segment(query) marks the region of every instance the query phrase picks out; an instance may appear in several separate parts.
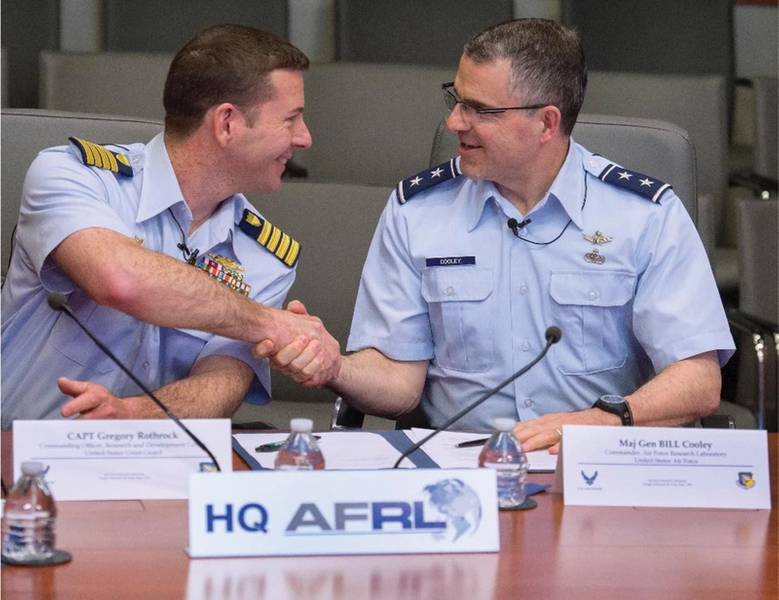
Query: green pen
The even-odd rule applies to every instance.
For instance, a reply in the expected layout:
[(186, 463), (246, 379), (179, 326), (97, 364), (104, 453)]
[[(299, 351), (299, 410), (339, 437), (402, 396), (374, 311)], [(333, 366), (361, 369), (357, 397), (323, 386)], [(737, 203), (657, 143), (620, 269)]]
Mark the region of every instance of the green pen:
[[(280, 441), (267, 443), (259, 445), (255, 449), (256, 452), (274, 452), (282, 448), (282, 446), (286, 443), (286, 439)], [(321, 440), (321, 436), (317, 435), (313, 435), (315, 440)]]

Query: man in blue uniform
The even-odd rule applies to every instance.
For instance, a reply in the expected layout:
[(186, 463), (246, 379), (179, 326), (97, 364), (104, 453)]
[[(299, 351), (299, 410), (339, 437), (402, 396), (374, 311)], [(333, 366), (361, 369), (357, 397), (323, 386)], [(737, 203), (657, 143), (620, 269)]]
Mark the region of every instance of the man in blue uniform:
[(402, 181), (390, 198), (376, 230), (362, 276), (348, 348), (336, 379), (318, 370), (313, 348), (298, 341), (278, 353), (271, 363), (306, 385), (329, 385), (362, 411), (395, 417), (421, 406), (431, 423), (437, 426), (527, 363), (543, 348), (546, 327), (557, 324), (564, 334), (545, 360), (456, 424), (463, 429), (489, 429), (494, 416), (518, 418), (517, 433), (526, 450), (557, 445), (563, 424), (678, 425), (714, 412), (719, 404), (720, 370), (735, 348), (703, 247), (685, 208), (670, 186), (589, 152), (570, 138), (586, 88), (586, 66), (577, 33), (551, 21), (528, 19), (497, 25), (475, 36), (465, 47), (454, 82), (442, 86), (450, 113), (446, 124), (459, 138), (459, 157)]
[(240, 191), (272, 192), (279, 188), (281, 174), (294, 151), (307, 148), (312, 140), (303, 119), (303, 76), (309, 61), (300, 50), (271, 34), (240, 26), (216, 26), (197, 35), (174, 57), (165, 86), (165, 131), (147, 144), (102, 146), (74, 136), (66, 145), (42, 151), (32, 164), (25, 182), (13, 258), (2, 293), (2, 421), (4, 430), (17, 418), (144, 418), (162, 414), (64, 313), (55, 312), (46, 304), (49, 292), (65, 294), (74, 312), (181, 417), (230, 416), (244, 397), (261, 404), (269, 401), (268, 363), (253, 356), (252, 345), (266, 338), (283, 346), (300, 335), (318, 342), (320, 362), (337, 366), (339, 347), (317, 319), (279, 310), (293, 280), (300, 244), (258, 214)]

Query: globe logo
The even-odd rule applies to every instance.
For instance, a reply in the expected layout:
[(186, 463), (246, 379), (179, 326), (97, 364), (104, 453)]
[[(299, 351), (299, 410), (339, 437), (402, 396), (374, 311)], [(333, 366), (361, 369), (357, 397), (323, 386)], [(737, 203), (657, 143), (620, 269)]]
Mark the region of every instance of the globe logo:
[(481, 504), (478, 496), (474, 490), (459, 479), (445, 479), (433, 484), (425, 486), (424, 490), (429, 496), (430, 503), (446, 518), (447, 528), (453, 530), (454, 534), (452, 540), (454, 541), (469, 531), (472, 535), (478, 529), (482, 515)]

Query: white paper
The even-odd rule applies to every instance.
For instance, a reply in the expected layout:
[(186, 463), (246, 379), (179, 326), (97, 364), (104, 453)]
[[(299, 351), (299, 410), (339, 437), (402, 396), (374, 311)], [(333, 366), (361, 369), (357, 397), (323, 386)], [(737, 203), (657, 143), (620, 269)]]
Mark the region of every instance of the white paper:
[[(401, 453), (379, 434), (367, 432), (317, 432), (316, 435), (322, 437), (317, 442), (325, 460), (325, 469), (330, 470), (361, 469), (390, 469)], [(259, 445), (286, 440), (288, 433), (240, 433), (233, 436), (246, 451), (251, 456), (264, 468), (273, 469), (277, 452), (259, 452), (255, 450)], [(403, 468), (414, 468), (414, 464), (406, 458), (400, 465)]]
[(562, 450), (564, 501), (566, 505), (769, 509), (770, 505), (770, 486), (768, 466), (767, 436), (766, 431), (686, 428), (578, 426), (564, 425)]
[[(212, 460), (170, 419), (150, 420), (43, 420), (31, 421), (15, 420), (13, 426), (13, 453), (15, 478), (19, 478), (22, 461), (40, 461), (49, 467), (46, 479), (56, 500), (183, 499), (187, 498), (189, 473), (214, 470)], [(231, 472), (230, 419), (195, 419), (182, 421), (215, 456), (223, 472)]]
[(194, 557), (390, 553), (446, 553), (497, 552), (499, 548), (496, 472), (491, 469), (416, 469), (404, 471), (387, 470), (251, 471), (226, 474), (191, 474), (190, 479), (189, 510), (189, 556)]
[[(485, 439), (489, 434), (455, 431), (443, 431), (427, 442), (421, 449), (442, 468), (474, 468), (478, 466), (478, 458), (483, 446), (464, 448), (458, 448), (456, 444), (473, 440)], [(526, 453), (530, 472), (554, 472), (558, 456), (549, 454), (548, 450), (540, 450)], [(414, 428), (405, 432), (413, 442), (417, 442), (434, 431), (429, 429)]]

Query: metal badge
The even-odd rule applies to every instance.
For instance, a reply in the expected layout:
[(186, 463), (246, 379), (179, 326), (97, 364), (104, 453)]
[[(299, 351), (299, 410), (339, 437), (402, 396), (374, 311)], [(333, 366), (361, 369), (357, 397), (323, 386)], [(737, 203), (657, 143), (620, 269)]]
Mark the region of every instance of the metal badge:
[(585, 260), (590, 263), (599, 265), (604, 263), (606, 261), (606, 257), (599, 254), (599, 250), (595, 248), (590, 252), (585, 254), (584, 257)]
[(612, 241), (614, 237), (604, 235), (603, 233), (598, 230), (596, 230), (594, 234), (590, 235), (584, 235), (584, 238), (591, 243), (598, 245), (606, 244)]

